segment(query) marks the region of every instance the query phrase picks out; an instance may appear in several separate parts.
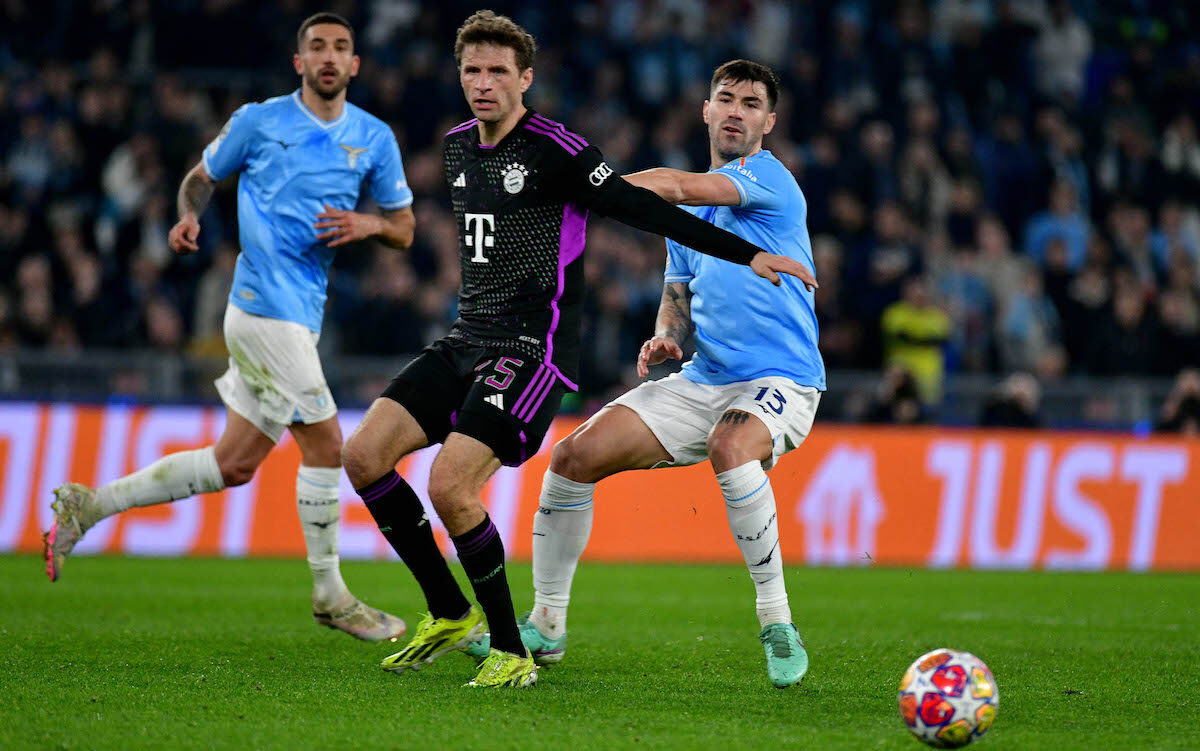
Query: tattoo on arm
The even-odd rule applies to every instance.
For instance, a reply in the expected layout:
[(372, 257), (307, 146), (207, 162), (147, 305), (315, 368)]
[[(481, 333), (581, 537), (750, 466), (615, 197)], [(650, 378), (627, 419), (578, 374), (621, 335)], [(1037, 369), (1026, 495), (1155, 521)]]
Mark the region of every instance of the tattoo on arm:
[(197, 166), (190, 171), (184, 179), (180, 187), (177, 197), (177, 207), (180, 217), (190, 211), (195, 213), (198, 218), (204, 211), (214, 191), (214, 185), (200, 171), (201, 167)]
[(731, 410), (724, 413), (719, 422), (728, 424), (739, 425), (745, 423), (750, 416), (750, 414), (746, 412), (738, 410)]
[(668, 282), (664, 287), (656, 324), (655, 335), (672, 339), (682, 347), (692, 335), (694, 328), (690, 315), (690, 292), (685, 283), (675, 282)]

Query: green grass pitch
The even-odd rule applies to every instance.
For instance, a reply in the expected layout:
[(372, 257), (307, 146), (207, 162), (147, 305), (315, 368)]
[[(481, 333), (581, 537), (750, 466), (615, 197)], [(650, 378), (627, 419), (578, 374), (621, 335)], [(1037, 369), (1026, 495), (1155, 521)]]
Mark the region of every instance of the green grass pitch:
[[(69, 560), (62, 582), (49, 584), (35, 556), (0, 557), (0, 749), (176, 748), (587, 749), (595, 748), (728, 749), (920, 749), (902, 726), (896, 706), (896, 685), (909, 662), (931, 648), (947, 646), (974, 651), (994, 670), (1001, 697), (998, 721), (977, 749), (1200, 749), (1200, 575), (998, 573), (888, 569), (788, 569), (792, 608), (811, 655), (811, 669), (802, 686), (780, 691), (769, 686), (754, 617), (752, 585), (740, 566), (582, 565), (577, 574), (567, 657), (532, 689), (481, 692), (461, 687), (475, 672), (466, 657), (452, 654), (419, 673), (385, 674), (376, 663), (397, 647), (364, 643), (315, 625), (308, 614), (308, 576), (304, 562), (82, 558)], [(345, 563), (343, 572), (357, 594), (415, 624), (424, 602), (401, 563)], [(509, 568), (519, 610), (531, 603), (530, 567), (518, 563)]]

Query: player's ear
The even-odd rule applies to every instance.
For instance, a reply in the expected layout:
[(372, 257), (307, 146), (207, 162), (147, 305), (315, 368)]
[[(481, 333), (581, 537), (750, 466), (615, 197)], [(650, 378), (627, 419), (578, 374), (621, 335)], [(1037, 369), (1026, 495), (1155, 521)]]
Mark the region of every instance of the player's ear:
[(355, 77), (359, 73), (360, 65), (360, 59), (358, 55), (354, 55), (351, 62), (350, 73), (351, 77)]
[(763, 135), (769, 134), (773, 129), (776, 122), (776, 112), (770, 112), (767, 117), (765, 122), (765, 126), (763, 131)]
[(706, 99), (703, 103), (702, 108), (702, 118), (703, 122), (707, 125), (709, 124), (709, 109), (710, 101)]
[(301, 75), (303, 74), (303, 67), (299, 53), (293, 54), (293, 66), (296, 74)]
[(520, 74), (521, 86), (521, 92), (524, 93), (531, 86), (533, 79), (533, 67), (528, 67)]

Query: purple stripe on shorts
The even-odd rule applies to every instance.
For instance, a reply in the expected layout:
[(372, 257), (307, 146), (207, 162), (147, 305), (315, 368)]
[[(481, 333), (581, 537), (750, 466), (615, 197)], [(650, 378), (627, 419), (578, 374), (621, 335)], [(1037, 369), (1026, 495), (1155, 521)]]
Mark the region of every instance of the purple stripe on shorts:
[(556, 380), (552, 377), (539, 391), (532, 401), (531, 405), (526, 411), (526, 416), (522, 418), (524, 422), (529, 423), (537, 413), (541, 406), (552, 389)]
[(567, 203), (564, 207), (563, 219), (560, 228), (560, 238), (557, 274), (557, 290), (551, 302), (552, 318), (547, 334), (547, 342), (545, 363), (563, 383), (573, 390), (578, 390), (578, 386), (564, 376), (553, 363), (554, 339), (560, 318), (560, 310), (558, 304), (565, 290), (565, 275), (566, 267), (581, 258), (586, 242), (586, 228), (588, 211), (572, 203)]
[(466, 130), (475, 125), (478, 121), (474, 118), (455, 126), (444, 135), (449, 135)]
[(569, 141), (575, 144), (581, 149), (588, 146), (588, 142), (579, 135), (568, 130), (560, 123), (548, 119), (540, 115), (535, 115), (530, 119), (535, 123), (558, 131), (564, 135)]
[(519, 418), (524, 419), (532, 403), (542, 391), (547, 381), (552, 382), (555, 376), (552, 371), (546, 369), (541, 377), (538, 378), (536, 383), (530, 391), (528, 400), (522, 405), (520, 409), (514, 409), (513, 414)]
[(497, 530), (489, 517), (487, 526), (474, 538), (469, 540), (454, 539), (454, 543), (459, 556), (474, 554), (491, 542), (498, 534)]
[(570, 144), (561, 136), (553, 131), (541, 128), (527, 122), (524, 127), (534, 132), (548, 136), (561, 146), (572, 155), (578, 154), (580, 149)]
[(516, 402), (513, 406), (511, 411), (515, 414), (520, 410), (522, 404), (534, 389), (535, 384), (540, 380), (544, 372), (545, 366), (540, 364), (538, 369), (528, 383), (526, 388), (521, 394)]
[(392, 490), (401, 480), (400, 476), (393, 471), (391, 478), (386, 481), (382, 486), (368, 489), (370, 490), (365, 489), (359, 493), (364, 502), (369, 503), (376, 500)]

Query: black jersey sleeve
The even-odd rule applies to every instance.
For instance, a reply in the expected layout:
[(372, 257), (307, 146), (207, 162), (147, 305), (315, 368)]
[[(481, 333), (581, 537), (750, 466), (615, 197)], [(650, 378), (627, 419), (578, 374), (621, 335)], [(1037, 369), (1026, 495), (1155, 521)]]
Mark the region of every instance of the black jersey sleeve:
[(561, 167), (559, 184), (564, 192), (580, 205), (633, 227), (667, 237), (696, 251), (738, 264), (749, 265), (754, 256), (762, 249), (671, 204), (651, 191), (631, 184), (615, 173), (604, 161), (601, 152), (595, 146), (589, 146), (573, 155), (562, 154), (565, 162)]

